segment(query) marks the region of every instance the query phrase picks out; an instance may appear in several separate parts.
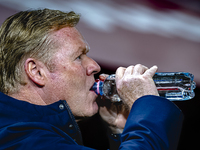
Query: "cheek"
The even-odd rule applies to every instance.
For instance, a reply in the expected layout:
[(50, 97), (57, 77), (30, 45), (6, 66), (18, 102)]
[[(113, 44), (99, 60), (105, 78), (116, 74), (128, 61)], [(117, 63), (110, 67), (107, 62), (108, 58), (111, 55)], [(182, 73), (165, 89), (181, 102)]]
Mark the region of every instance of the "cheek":
[(70, 64), (72, 63), (65, 65), (67, 66), (62, 66), (61, 70), (59, 71), (60, 73), (60, 77), (61, 75), (63, 79), (66, 80), (71, 81), (75, 81), (77, 80), (84, 75), (84, 71), (85, 72), (83, 67), (80, 65), (78, 65), (74, 63)]
[(77, 89), (79, 86), (83, 86), (81, 85), (84, 84), (86, 79), (86, 73), (85, 69), (81, 66), (76, 66), (74, 67), (69, 71), (68, 76), (67, 76), (71, 83), (77, 86), (78, 86)]
[[(74, 94), (71, 96), (75, 97), (77, 97), (82, 94), (83, 94), (84, 88), (85, 90), (86, 79), (85, 72), (83, 68), (78, 66), (74, 67), (74, 68), (67, 71), (62, 80), (63, 80), (62, 82), (64, 82), (66, 89), (68, 94)], [(60, 83), (62, 84), (64, 83)]]
[(63, 66), (63, 70), (66, 70), (64, 71), (70, 75), (79, 74), (81, 75), (83, 72), (86, 72), (84, 71), (85, 69), (81, 62), (74, 62), (67, 65), (68, 66)]
[(59, 66), (57, 70), (56, 69), (54, 73), (51, 73), (51, 78), (53, 83), (54, 89), (58, 91), (61, 94), (65, 96), (65, 98), (69, 97), (71, 98), (80, 96), (82, 94), (83, 96), (83, 92), (85, 88), (86, 82), (86, 72), (82, 65), (74, 64), (68, 64), (64, 66)]

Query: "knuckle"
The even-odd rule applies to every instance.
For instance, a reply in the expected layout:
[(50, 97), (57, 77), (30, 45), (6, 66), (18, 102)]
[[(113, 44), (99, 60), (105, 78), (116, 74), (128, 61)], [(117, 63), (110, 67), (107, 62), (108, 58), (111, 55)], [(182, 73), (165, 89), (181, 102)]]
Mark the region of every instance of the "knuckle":
[(117, 72), (122, 71), (126, 69), (125, 67), (118, 67), (116, 71)]
[(120, 67), (117, 69), (122, 69), (123, 70), (127, 68), (123, 67)]
[(131, 65), (127, 68), (134, 68), (136, 66), (133, 65)]
[(134, 66), (140, 67), (144, 66), (142, 64), (138, 64)]

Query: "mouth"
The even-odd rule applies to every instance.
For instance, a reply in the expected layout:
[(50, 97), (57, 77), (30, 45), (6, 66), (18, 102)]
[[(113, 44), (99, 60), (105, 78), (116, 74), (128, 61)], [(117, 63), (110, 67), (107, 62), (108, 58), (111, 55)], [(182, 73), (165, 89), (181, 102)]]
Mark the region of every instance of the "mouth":
[(93, 85), (92, 85), (89, 90), (90, 91), (95, 91), (93, 89)]
[(89, 90), (91, 91), (95, 91), (95, 86), (94, 88), (95, 83), (95, 81), (90, 88)]
[(94, 92), (97, 96), (98, 94), (96, 92), (97, 87), (96, 86), (96, 82), (93, 82), (93, 83), (89, 91)]

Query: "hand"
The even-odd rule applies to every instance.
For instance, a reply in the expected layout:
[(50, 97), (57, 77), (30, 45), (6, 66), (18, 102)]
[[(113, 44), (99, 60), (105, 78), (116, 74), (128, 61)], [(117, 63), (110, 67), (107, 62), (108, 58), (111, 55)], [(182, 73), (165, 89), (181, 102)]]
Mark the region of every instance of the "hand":
[[(129, 109), (128, 111), (127, 106), (122, 103), (113, 103), (109, 100), (105, 99), (101, 101), (101, 105), (99, 111), (101, 117), (106, 123), (111, 132), (115, 134), (121, 134), (123, 131), (129, 113)], [(100, 80), (104, 81), (109, 75), (103, 74), (102, 73), (99, 77)]]
[(142, 65), (139, 64), (135, 66), (129, 66), (127, 69), (122, 67), (118, 68), (116, 72), (116, 84), (118, 93), (122, 99), (124, 103), (128, 105), (128, 106), (130, 110), (132, 106), (135, 101), (139, 98), (145, 95), (155, 95), (159, 96), (157, 89), (153, 80), (153, 77), (155, 73), (157, 70), (157, 66), (154, 66), (149, 69), (146, 67)]
[[(157, 66), (154, 66), (149, 69), (146, 67), (142, 65), (139, 64), (135, 66), (130, 66), (126, 68), (121, 67), (117, 69), (116, 74), (116, 84), (118, 92), (123, 101), (123, 103), (113, 103), (108, 100), (104, 100), (104, 104), (100, 108), (99, 112), (102, 118), (108, 125), (112, 132), (116, 134), (118, 133), (122, 133), (123, 130), (128, 116), (131, 108), (134, 102), (139, 98), (145, 95), (159, 95), (156, 87), (154, 82), (152, 78), (157, 70)], [(99, 76), (100, 80), (105, 80), (108, 76), (109, 75), (103, 74)]]

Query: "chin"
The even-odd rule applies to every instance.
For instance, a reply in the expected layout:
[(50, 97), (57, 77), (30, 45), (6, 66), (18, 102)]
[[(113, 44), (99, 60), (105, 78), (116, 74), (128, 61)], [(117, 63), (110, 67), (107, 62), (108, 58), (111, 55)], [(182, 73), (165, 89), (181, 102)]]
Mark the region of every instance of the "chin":
[(93, 115), (97, 113), (99, 109), (97, 102), (95, 101), (93, 105), (94, 105), (94, 114)]
[(95, 101), (92, 105), (92, 107), (88, 113), (87, 117), (91, 117), (97, 113), (98, 113), (99, 108), (96, 102)]
[(91, 107), (92, 108), (88, 109), (88, 111), (83, 112), (85, 113), (79, 114), (74, 115), (77, 122), (81, 121), (85, 119), (93, 116), (98, 113), (99, 108), (96, 102), (94, 102)]
[(85, 111), (85, 117), (90, 117), (96, 114), (97, 113), (98, 113), (99, 108), (97, 103), (96, 100), (98, 96), (98, 94), (97, 96), (94, 92), (90, 92), (88, 97), (87, 100), (89, 101), (88, 105), (83, 109), (87, 109)]
[(93, 107), (95, 114), (98, 112), (99, 108), (97, 103), (96, 100), (98, 96), (98, 94), (97, 96), (94, 92), (95, 98), (94, 96)]

